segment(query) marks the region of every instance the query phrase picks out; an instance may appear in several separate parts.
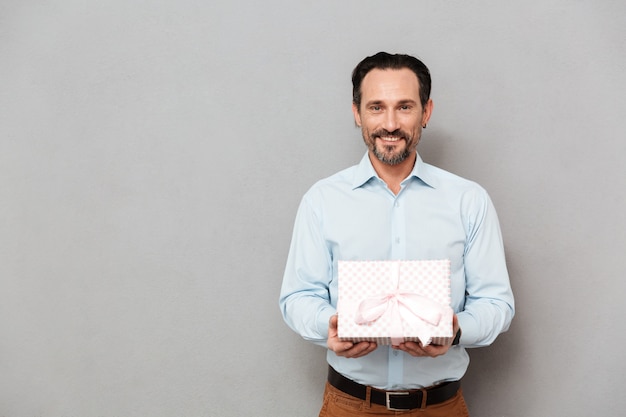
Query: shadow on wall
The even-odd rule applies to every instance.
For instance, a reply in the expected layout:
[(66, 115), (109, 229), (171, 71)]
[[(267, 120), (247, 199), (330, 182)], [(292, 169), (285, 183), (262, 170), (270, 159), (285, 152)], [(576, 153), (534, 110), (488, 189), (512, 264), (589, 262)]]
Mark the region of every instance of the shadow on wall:
[[(470, 411), (477, 415), (489, 415), (493, 413), (494, 404), (502, 404), (515, 405), (519, 400), (520, 394), (513, 391), (509, 388), (517, 385), (519, 380), (533, 381), (532, 368), (526, 361), (525, 345), (530, 343), (531, 337), (524, 338), (519, 330), (526, 326), (519, 325), (520, 315), (520, 302), (515, 281), (520, 268), (507, 252), (507, 264), (514, 294), (516, 298), (516, 314), (508, 331), (500, 335), (491, 346), (481, 348), (469, 349), (470, 363), (468, 371), (463, 379), (463, 389)], [(498, 398), (497, 402), (494, 398)], [(521, 401), (525, 401), (522, 397)]]
[(452, 156), (455, 150), (451, 149), (451, 138), (441, 129), (430, 129), (432, 130), (423, 131), (421, 139), (417, 149), (423, 161), (429, 164), (454, 172), (452, 168), (446, 168), (451, 166)]

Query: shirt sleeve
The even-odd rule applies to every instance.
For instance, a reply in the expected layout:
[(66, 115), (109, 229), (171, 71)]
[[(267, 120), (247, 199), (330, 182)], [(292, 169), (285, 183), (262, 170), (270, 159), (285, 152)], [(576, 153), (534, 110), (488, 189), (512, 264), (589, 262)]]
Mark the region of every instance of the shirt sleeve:
[(298, 209), (295, 222), (291, 244), (284, 274), (279, 303), (283, 317), (288, 326), (307, 340), (325, 347), (328, 335), (328, 325), (330, 317), (336, 313), (336, 309), (331, 305), (329, 289), (332, 278), (332, 259), (323, 235), (320, 217), (311, 204), (306, 194)]
[(505, 256), (500, 227), (495, 209), (486, 191), (480, 189), (465, 196), (462, 203), (467, 231), (467, 241), (464, 256), (464, 262), (466, 285), (465, 305), (463, 311), (457, 315), (462, 332), (460, 343), (466, 347), (475, 347), (486, 346), (492, 343), (500, 333), (508, 330), (515, 312), (514, 301), (505, 260)]

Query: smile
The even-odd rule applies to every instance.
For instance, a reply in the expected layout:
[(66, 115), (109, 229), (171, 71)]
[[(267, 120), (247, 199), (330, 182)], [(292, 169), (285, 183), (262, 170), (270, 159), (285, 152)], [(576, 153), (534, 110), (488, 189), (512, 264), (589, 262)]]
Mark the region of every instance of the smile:
[(396, 142), (402, 139), (404, 139), (403, 137), (391, 136), (379, 136), (378, 138), (384, 141), (389, 142)]

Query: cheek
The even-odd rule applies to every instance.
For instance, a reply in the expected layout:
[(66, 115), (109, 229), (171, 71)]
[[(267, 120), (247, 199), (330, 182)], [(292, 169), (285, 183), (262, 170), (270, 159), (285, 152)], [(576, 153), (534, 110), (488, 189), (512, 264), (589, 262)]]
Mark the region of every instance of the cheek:
[(413, 113), (415, 114), (410, 114), (404, 115), (406, 116), (401, 119), (401, 123), (408, 129), (412, 129), (413, 130), (421, 126), (422, 119), (422, 115), (421, 114), (417, 114)]

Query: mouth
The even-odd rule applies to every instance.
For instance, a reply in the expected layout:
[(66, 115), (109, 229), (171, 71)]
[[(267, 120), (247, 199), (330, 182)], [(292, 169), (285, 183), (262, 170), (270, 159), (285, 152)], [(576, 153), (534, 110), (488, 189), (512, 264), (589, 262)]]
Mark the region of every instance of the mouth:
[(373, 132), (372, 137), (374, 140), (378, 139), (384, 143), (389, 145), (394, 144), (403, 140), (408, 143), (408, 136), (405, 132), (400, 129), (393, 131), (388, 131), (384, 129), (381, 129)]
[(404, 137), (396, 136), (376, 136), (383, 141), (388, 142), (397, 142), (404, 139)]

